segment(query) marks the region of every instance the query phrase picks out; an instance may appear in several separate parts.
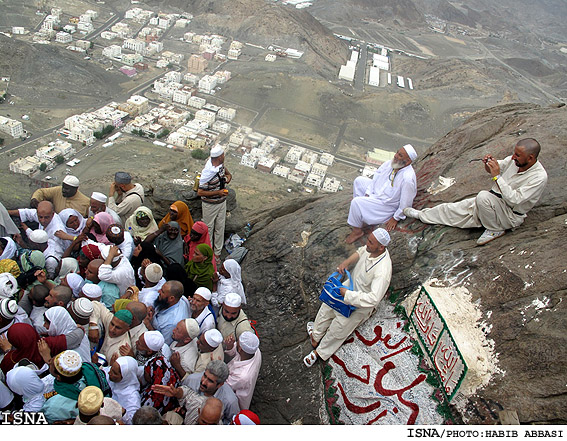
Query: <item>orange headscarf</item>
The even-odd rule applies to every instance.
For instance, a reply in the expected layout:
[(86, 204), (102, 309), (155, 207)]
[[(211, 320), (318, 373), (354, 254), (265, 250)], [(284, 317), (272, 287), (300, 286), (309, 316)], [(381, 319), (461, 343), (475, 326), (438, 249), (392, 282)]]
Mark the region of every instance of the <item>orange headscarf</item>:
[[(179, 224), (181, 237), (185, 237), (190, 232), (192, 227), (194, 223), (189, 209), (185, 203), (181, 201), (176, 201), (169, 207), (178, 213), (177, 219), (174, 220)], [(160, 221), (159, 226), (160, 228), (164, 223), (168, 223), (171, 219), (169, 211), (166, 216)]]

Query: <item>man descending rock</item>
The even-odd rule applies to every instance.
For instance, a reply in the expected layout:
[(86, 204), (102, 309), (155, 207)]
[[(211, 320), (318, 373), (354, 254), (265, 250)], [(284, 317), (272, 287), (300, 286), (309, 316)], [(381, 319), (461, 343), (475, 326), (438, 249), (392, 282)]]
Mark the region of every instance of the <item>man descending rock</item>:
[(417, 154), (412, 145), (408, 144), (397, 151), (393, 159), (382, 164), (375, 173), (373, 179), (361, 176), (356, 178), (353, 185), (353, 198), (351, 204), (347, 223), (353, 227), (353, 231), (346, 239), (346, 243), (353, 243), (364, 235), (363, 229), (364, 225), (373, 225), (384, 224), (387, 231), (393, 230), (399, 221), (405, 219), (403, 209), (412, 206), (417, 190), (416, 175), (411, 163), (417, 158)]
[(496, 160), (490, 155), (486, 155), (483, 159), (486, 171), (492, 176), (493, 185), (490, 191), (482, 191), (475, 197), (454, 203), (444, 203), (432, 208), (417, 210), (410, 207), (404, 209), (404, 214), (409, 217), (418, 219), (424, 223), (446, 225), (461, 228), (470, 228), (485, 227), (485, 231), (477, 241), (477, 245), (483, 245), (505, 234), (505, 230), (516, 228), (524, 222), (527, 213), (531, 210), (541, 197), (547, 182), (547, 174), (544, 168), (537, 159), (540, 151), (540, 145), (535, 139), (526, 138), (519, 141), (515, 146), (513, 155), (501, 160)]
[(80, 182), (75, 176), (69, 175), (63, 179), (62, 186), (58, 186), (49, 188), (40, 188), (33, 193), (30, 204), (31, 208), (37, 208), (40, 201), (52, 201), (56, 214), (67, 208), (71, 208), (76, 210), (83, 216), (87, 215), (90, 203), (89, 198), (78, 190)]
[(366, 246), (361, 247), (347, 259), (336, 268), (341, 274), (352, 265), (356, 264), (351, 273), (354, 289), (352, 291), (345, 288), (340, 288), (340, 295), (344, 297), (344, 302), (357, 308), (347, 317), (323, 303), (320, 308), (314, 323), (310, 322), (307, 326), (312, 345), (315, 349), (308, 354), (304, 359), (306, 366), (311, 367), (319, 357), (325, 361), (332, 356), (355, 329), (370, 317), (384, 296), (389, 286), (392, 272), (392, 263), (388, 252), (386, 248), (390, 241), (390, 237), (387, 231), (381, 228), (376, 228), (367, 238)]
[(225, 156), (222, 147), (216, 146), (211, 149), (210, 156), (201, 173), (199, 184), (198, 194), (201, 198), (202, 202), (202, 220), (207, 226), (212, 240), (215, 257), (219, 259), (224, 242), (224, 235), (226, 215), (226, 199), (228, 192), (224, 185), (230, 183), (232, 176), (229, 171), (225, 168), (224, 163)]

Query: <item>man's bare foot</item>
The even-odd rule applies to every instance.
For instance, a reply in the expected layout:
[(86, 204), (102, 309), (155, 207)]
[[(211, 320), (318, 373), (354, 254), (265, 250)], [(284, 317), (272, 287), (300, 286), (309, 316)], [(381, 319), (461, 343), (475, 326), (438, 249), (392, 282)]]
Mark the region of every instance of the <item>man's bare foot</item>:
[(360, 228), (353, 228), (353, 230), (350, 234), (346, 239), (345, 241), (347, 244), (351, 244), (361, 238), (364, 234), (363, 230)]

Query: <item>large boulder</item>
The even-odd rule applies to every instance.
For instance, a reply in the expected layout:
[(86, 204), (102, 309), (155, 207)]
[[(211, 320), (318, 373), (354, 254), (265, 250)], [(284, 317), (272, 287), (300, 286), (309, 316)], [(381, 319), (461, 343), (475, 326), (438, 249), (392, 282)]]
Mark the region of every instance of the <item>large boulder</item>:
[[(483, 230), (463, 230), (440, 226), (428, 226), (412, 220), (401, 221), (393, 235), (390, 247), (394, 271), (390, 287), (401, 293), (398, 302), (427, 280), (435, 277), (450, 286), (466, 286), (485, 321), (484, 331), (493, 342), (499, 369), (487, 386), (467, 398), (457, 417), (472, 423), (495, 423), (500, 410), (515, 410), (522, 423), (566, 423), (567, 409), (564, 405), (565, 387), (564, 363), (566, 359), (565, 306), (561, 300), (567, 289), (567, 271), (560, 257), (567, 255), (565, 185), (567, 181), (564, 158), (567, 121), (567, 108), (559, 106), (543, 108), (535, 105), (516, 104), (492, 108), (478, 113), (457, 129), (450, 132), (420, 156), (415, 165), (418, 178), (418, 194), (413, 205), (417, 208), (463, 199), (491, 186), (491, 182), (481, 163), (468, 161), (490, 153), (498, 159), (510, 155), (517, 140), (526, 137), (535, 137), (542, 145), (540, 160), (550, 176), (543, 199), (530, 213), (522, 226), (485, 246), (476, 247), (476, 240)], [(322, 369), (304, 367), (301, 358), (311, 350), (305, 330), (306, 321), (314, 319), (320, 304), (318, 297), (323, 282), (336, 266), (356, 248), (343, 242), (350, 230), (346, 223), (350, 194), (339, 194), (295, 201), (290, 204), (264, 210), (253, 219), (253, 230), (245, 245), (250, 251), (242, 265), (248, 301), (248, 316), (256, 321), (264, 360), (251, 408), (263, 416), (263, 423), (279, 424), (290, 423), (316, 424), (328, 421), (324, 404)], [(456, 179), (454, 185), (433, 195), (427, 191), (431, 184), (437, 184), (439, 176)]]

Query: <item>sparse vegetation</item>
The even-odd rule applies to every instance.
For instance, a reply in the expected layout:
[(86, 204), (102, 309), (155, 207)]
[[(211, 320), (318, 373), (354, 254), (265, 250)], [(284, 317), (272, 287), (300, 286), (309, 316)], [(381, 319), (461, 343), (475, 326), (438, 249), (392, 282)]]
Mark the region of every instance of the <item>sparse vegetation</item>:
[(57, 155), (55, 158), (55, 162), (58, 164), (60, 164), (64, 163), (65, 159), (63, 155)]
[(47, 168), (47, 164), (44, 162), (40, 164), (39, 169), (40, 171), (44, 172)]
[(116, 128), (112, 125), (108, 125), (104, 127), (102, 131), (93, 132), (96, 139), (101, 139), (105, 137), (111, 133)]
[(166, 129), (160, 133), (157, 137), (159, 139), (163, 138), (169, 135), (170, 134), (170, 130), (168, 129)]
[(200, 149), (196, 149), (191, 152), (191, 157), (195, 159), (204, 160), (208, 158), (208, 155), (204, 150)]

